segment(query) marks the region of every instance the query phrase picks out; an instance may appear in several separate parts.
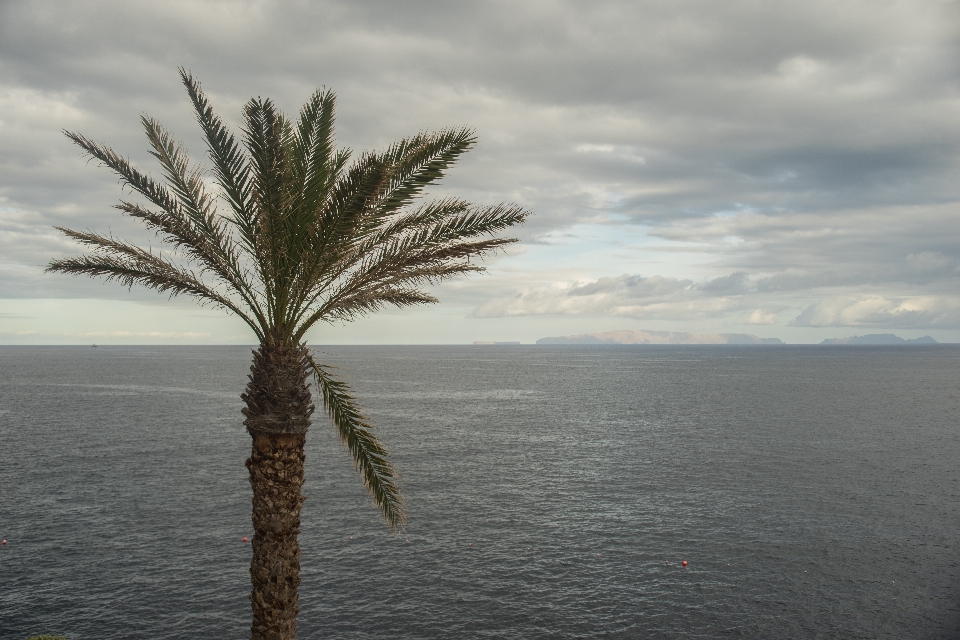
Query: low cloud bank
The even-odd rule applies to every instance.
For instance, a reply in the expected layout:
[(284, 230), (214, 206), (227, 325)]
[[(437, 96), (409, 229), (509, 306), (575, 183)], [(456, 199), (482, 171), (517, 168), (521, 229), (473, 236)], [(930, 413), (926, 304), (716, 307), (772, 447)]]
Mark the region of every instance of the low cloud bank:
[(893, 334), (888, 333), (884, 334), (870, 334), (862, 336), (852, 336), (845, 338), (824, 339), (820, 344), (823, 345), (909, 345), (914, 344), (919, 345), (938, 344), (938, 342), (930, 336), (925, 336), (913, 339), (905, 339)]
[(741, 270), (725, 276), (697, 281), (666, 276), (626, 274), (583, 282), (561, 282), (523, 287), (508, 293), (493, 296), (473, 311), (473, 318), (491, 318), (541, 315), (586, 316), (615, 316), (643, 320), (711, 320), (732, 321), (747, 325), (776, 325), (810, 328), (843, 327), (871, 327), (887, 329), (951, 329), (960, 327), (960, 297), (950, 290), (899, 296), (850, 291), (854, 289), (870, 289), (876, 285), (842, 286), (824, 284), (801, 290), (783, 291), (766, 286), (776, 277), (752, 277)]
[(845, 296), (827, 298), (809, 306), (790, 323), (794, 326), (809, 327), (868, 326), (898, 328), (956, 327), (960, 322), (960, 301), (954, 296), (916, 296), (897, 299), (874, 295), (861, 297)]
[(690, 280), (658, 275), (648, 276), (625, 274), (613, 277), (604, 277), (591, 282), (534, 287), (519, 291), (512, 295), (493, 298), (477, 308), (472, 315), (479, 318), (550, 314), (575, 315), (610, 315), (637, 318), (718, 317), (743, 308), (743, 302), (737, 297), (745, 291), (746, 274), (734, 273), (730, 275), (699, 283)]
[(557, 337), (549, 337), (538, 339), (537, 344), (549, 345), (572, 344), (621, 344), (625, 345), (650, 344), (760, 344), (784, 344), (779, 338), (763, 338), (750, 334), (728, 333), (702, 333), (636, 330), (623, 330), (599, 333), (591, 333)]

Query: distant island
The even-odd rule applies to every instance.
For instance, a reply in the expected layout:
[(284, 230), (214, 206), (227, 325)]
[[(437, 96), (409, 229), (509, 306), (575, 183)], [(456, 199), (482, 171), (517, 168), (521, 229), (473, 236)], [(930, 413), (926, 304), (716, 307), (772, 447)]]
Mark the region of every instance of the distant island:
[(820, 344), (823, 345), (911, 345), (938, 344), (938, 342), (929, 335), (913, 339), (904, 339), (894, 334), (887, 333), (885, 334), (870, 334), (862, 336), (853, 336), (845, 338), (824, 339)]
[(729, 333), (703, 333), (633, 330), (624, 330), (600, 333), (592, 333), (567, 336), (541, 338), (535, 343), (539, 345), (581, 345), (618, 344), (622, 345), (693, 344), (776, 345), (785, 344), (778, 338), (761, 338), (751, 334)]
[(519, 345), (522, 343), (518, 341), (474, 341), (473, 344), (476, 345)]

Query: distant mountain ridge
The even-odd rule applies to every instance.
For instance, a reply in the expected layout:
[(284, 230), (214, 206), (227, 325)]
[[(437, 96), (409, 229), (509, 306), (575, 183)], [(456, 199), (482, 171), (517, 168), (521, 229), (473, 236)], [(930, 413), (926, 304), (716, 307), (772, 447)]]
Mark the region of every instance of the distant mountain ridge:
[(888, 334), (870, 334), (862, 336), (853, 336), (845, 338), (824, 339), (820, 344), (823, 345), (896, 345), (919, 344), (940, 344), (929, 335), (913, 339), (904, 339), (894, 334), (886, 333)]
[(750, 334), (726, 333), (703, 333), (633, 330), (623, 330), (610, 332), (577, 334), (569, 336), (547, 337), (539, 339), (536, 344), (545, 345), (604, 344), (638, 345), (643, 344), (738, 344), (744, 345), (755, 344), (785, 344), (778, 338), (763, 338)]

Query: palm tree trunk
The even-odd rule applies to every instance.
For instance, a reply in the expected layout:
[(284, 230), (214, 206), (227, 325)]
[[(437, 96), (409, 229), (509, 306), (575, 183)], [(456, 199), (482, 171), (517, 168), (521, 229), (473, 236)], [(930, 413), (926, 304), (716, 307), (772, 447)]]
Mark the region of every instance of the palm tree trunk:
[(298, 542), (301, 506), (305, 499), (301, 492), (304, 479), (304, 441), (314, 408), (307, 379), (309, 375), (306, 346), (293, 347), (262, 345), (255, 353), (246, 392), (241, 396), (247, 405), (243, 410), (246, 425), (253, 439), (251, 456), (246, 462), (253, 491), (253, 554), (250, 571), (252, 583), (251, 602), (253, 613), (251, 640), (292, 640), (296, 638), (296, 621), (300, 580), (300, 550)]

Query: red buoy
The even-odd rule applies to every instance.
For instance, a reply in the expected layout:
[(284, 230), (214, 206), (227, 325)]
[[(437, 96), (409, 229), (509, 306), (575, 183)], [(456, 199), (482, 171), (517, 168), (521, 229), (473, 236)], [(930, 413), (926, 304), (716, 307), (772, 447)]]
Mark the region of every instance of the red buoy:
[(682, 566), (687, 566), (688, 562), (684, 560), (682, 563)]
[(248, 539), (245, 535), (242, 540), (243, 540), (244, 544), (245, 543), (249, 540)]
[(5, 539), (2, 540), (2, 545), (6, 545), (7, 544), (7, 540)]

